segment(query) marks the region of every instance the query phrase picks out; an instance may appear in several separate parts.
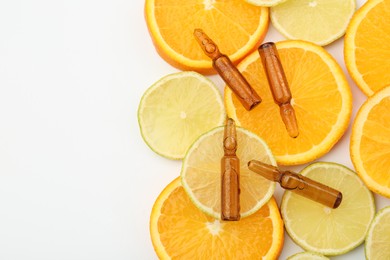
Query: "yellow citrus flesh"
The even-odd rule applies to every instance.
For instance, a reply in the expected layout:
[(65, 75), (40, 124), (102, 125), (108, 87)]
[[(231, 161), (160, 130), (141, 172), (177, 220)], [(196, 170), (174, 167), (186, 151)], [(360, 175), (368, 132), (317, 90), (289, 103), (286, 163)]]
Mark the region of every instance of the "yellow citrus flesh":
[(322, 255), (316, 253), (310, 252), (302, 252), (293, 255), (287, 258), (287, 260), (328, 260), (330, 259)]
[(370, 260), (383, 259), (390, 259), (390, 207), (385, 207), (378, 212), (372, 222), (366, 238), (365, 249), (366, 259)]
[(342, 192), (342, 200), (340, 205), (337, 209), (332, 209), (314, 201), (308, 199), (290, 191), (285, 192), (282, 199), (281, 211), (287, 232), (295, 242), (307, 251), (316, 252), (325, 255), (339, 255), (347, 252), (353, 249), (363, 242), (369, 226), (375, 214), (375, 205), (373, 196), (364, 184), (354, 172), (344, 166), (333, 163), (314, 163), (305, 168), (300, 174)]
[(277, 30), (289, 39), (296, 39), (308, 41), (322, 46), (330, 43), (343, 36), (356, 7), (355, 0), (289, 0), (281, 4), (275, 6), (271, 8), (271, 21)]
[(245, 0), (249, 3), (257, 6), (266, 6), (268, 7), (277, 5), (282, 3), (286, 1), (287, 0)]
[(179, 177), (166, 187), (158, 197), (153, 207), (150, 220), (150, 233), (154, 248), (157, 254), (160, 259), (276, 259), (280, 253), (283, 245), (284, 238), (283, 223), (276, 203), (273, 198), (258, 211), (249, 217), (238, 221), (223, 222), (206, 215), (195, 206), (189, 198), (180, 183)]
[(228, 115), (236, 120), (237, 124), (253, 132), (266, 141), (275, 156), (278, 163), (288, 165), (302, 164), (312, 161), (328, 152), (344, 133), (348, 126), (352, 109), (352, 96), (348, 84), (340, 67), (336, 62), (323, 48), (304, 41), (284, 41), (276, 44), (292, 95), (291, 103), (295, 111), (298, 123), (299, 135), (296, 139), (289, 137), (280, 115), (280, 109), (273, 99), (263, 67), (258, 53), (254, 52), (239, 64), (238, 68), (263, 100), (256, 108), (248, 112), (243, 107), (230, 89), (225, 86), (225, 105)]
[[(212, 130), (201, 136), (189, 149), (184, 159), (181, 172), (182, 182), (185, 189), (191, 199), (198, 208), (207, 214), (216, 218), (220, 218), (221, 212), (221, 160), (224, 154), (223, 149), (224, 128), (220, 127)], [(237, 150), (236, 154), (240, 161), (240, 213), (242, 218), (246, 217), (252, 214), (267, 202), (272, 197), (275, 187), (275, 183), (267, 180), (261, 176), (249, 170), (247, 164), (249, 160), (256, 159), (276, 166), (276, 162), (270, 150), (261, 138), (242, 128), (237, 128)]]
[(211, 60), (203, 52), (193, 35), (194, 29), (198, 28), (203, 29), (206, 34), (219, 46), (221, 52), (229, 56), (234, 63), (243, 58), (247, 53), (256, 48), (265, 36), (268, 28), (269, 15), (268, 8), (255, 6), (247, 3), (241, 0), (223, 1), (207, 0), (188, 0), (185, 2), (177, 0), (146, 0), (145, 5), (145, 16), (148, 28), (156, 49), (163, 58), (172, 65), (184, 70), (193, 70), (204, 73), (215, 73), (212, 67)]
[(390, 85), (390, 74), (387, 72), (390, 67), (390, 36), (390, 28), (389, 24), (390, 16), (390, 0), (370, 0), (365, 3), (354, 15), (346, 31), (344, 49), (345, 60), (346, 66), (351, 76), (361, 90), (368, 96), (385, 87)]
[(154, 152), (171, 159), (182, 159), (190, 145), (203, 133), (223, 124), (225, 117), (225, 113), (222, 98), (219, 91), (212, 82), (200, 74), (193, 72), (180, 72), (165, 76), (152, 85), (144, 94), (140, 102), (138, 110), (138, 118), (141, 134), (145, 141)]
[(390, 116), (389, 112), (390, 104), (390, 86), (379, 91), (375, 94), (367, 99), (365, 103), (360, 108), (354, 122), (352, 132), (350, 146), (350, 152), (352, 161), (357, 172), (362, 179), (371, 190), (384, 196), (390, 198)]

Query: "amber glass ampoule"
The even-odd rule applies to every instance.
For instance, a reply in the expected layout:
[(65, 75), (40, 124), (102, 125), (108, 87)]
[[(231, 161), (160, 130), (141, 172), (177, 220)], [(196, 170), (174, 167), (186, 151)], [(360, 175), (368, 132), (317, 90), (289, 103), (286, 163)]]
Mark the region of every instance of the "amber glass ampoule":
[(221, 219), (224, 220), (235, 221), (240, 219), (240, 203), (239, 196), (240, 192), (239, 181), (240, 168), (239, 159), (236, 155), (237, 145), (237, 140), (235, 124), (233, 119), (228, 118), (225, 126), (223, 143), (224, 155), (221, 160)]
[(199, 44), (202, 48), (204, 52), (208, 57), (212, 59), (214, 69), (215, 69), (228, 86), (238, 98), (247, 111), (252, 109), (261, 102), (261, 98), (259, 96), (244, 77), (234, 65), (228, 57), (220, 52), (217, 45), (200, 29), (195, 29), (194, 35)]
[(280, 114), (283, 121), (286, 127), (288, 133), (291, 137), (296, 138), (299, 134), (298, 126), (296, 117), (294, 109), (290, 102), (291, 102), (292, 97), (290, 89), (282, 66), (280, 60), (277, 49), (274, 43), (270, 42), (261, 45), (258, 49), (262, 62), (269, 84), (275, 103), (280, 106)]
[(334, 189), (323, 184), (306, 177), (299, 174), (288, 171), (280, 171), (277, 167), (254, 160), (251, 160), (248, 164), (248, 168), (253, 171), (272, 181), (278, 182), (283, 189), (289, 190), (307, 198), (320, 203), (328, 207), (333, 208), (337, 208), (340, 204), (342, 200), (342, 193)]

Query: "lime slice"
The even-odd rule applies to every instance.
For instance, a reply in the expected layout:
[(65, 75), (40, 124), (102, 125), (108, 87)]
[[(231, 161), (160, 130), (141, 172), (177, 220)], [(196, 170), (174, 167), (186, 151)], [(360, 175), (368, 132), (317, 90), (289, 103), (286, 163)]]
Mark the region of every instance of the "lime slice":
[(287, 258), (287, 260), (328, 260), (330, 259), (322, 255), (316, 253), (310, 252), (302, 252), (293, 255)]
[(221, 94), (212, 82), (200, 74), (193, 72), (179, 72), (163, 77), (151, 86), (144, 94), (140, 102), (138, 110), (138, 120), (142, 137), (152, 150), (165, 157), (172, 159), (182, 159), (190, 145), (203, 133), (223, 124), (226, 117)]
[[(184, 188), (196, 206), (205, 213), (216, 218), (220, 218), (221, 206), (221, 159), (223, 156), (223, 147), (224, 127), (218, 127), (202, 135), (189, 149), (184, 159), (181, 172), (182, 182)], [(240, 213), (242, 218), (250, 215), (259, 209), (272, 197), (275, 187), (275, 183), (269, 181), (248, 169), (247, 162), (253, 159), (259, 160), (269, 164), (276, 165), (276, 162), (269, 148), (264, 141), (254, 134), (243, 128), (237, 127), (237, 150), (236, 154), (240, 161)]]
[(321, 45), (326, 45), (334, 41), (344, 35), (349, 22), (355, 10), (355, 0), (290, 0), (271, 8), (271, 20), (276, 29), (282, 34), (289, 39), (297, 39), (309, 41)]
[(370, 260), (371, 259), (390, 259), (390, 205), (380, 210), (376, 215), (370, 226), (368, 233), (366, 238), (365, 249), (366, 258)]
[(342, 192), (343, 196), (343, 200), (338, 208), (332, 209), (298, 195), (289, 191), (285, 192), (282, 199), (281, 212), (284, 219), (286, 230), (294, 241), (303, 248), (308, 251), (315, 252), (326, 255), (337, 255), (345, 253), (353, 249), (363, 242), (370, 223), (375, 213), (375, 207), (373, 195), (353, 171), (341, 165), (333, 163), (314, 163), (303, 170), (301, 174)]
[(286, 1), (287, 0), (247, 0), (245, 1), (253, 5), (260, 6), (266, 6), (268, 7), (277, 5)]

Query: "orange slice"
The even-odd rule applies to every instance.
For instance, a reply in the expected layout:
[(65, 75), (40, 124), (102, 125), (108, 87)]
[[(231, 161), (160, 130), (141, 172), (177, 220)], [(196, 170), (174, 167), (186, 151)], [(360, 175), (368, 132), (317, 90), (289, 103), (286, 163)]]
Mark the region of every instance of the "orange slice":
[(238, 69), (242, 72), (252, 86), (263, 99), (262, 103), (249, 112), (245, 110), (229, 88), (225, 87), (225, 105), (228, 115), (235, 120), (237, 124), (253, 132), (265, 140), (272, 151), (278, 163), (286, 165), (293, 165), (306, 163), (314, 160), (328, 152), (341, 137), (347, 129), (352, 109), (352, 97), (349, 86), (339, 65), (322, 47), (303, 41), (283, 41), (276, 44), (292, 95), (291, 103), (295, 111), (299, 129), (299, 136), (294, 139), (289, 136), (281, 118), (278, 105), (274, 102), (259, 55), (257, 51), (252, 53), (238, 65)]
[(365, 3), (353, 16), (347, 29), (345, 37), (344, 52), (346, 66), (351, 76), (361, 90), (368, 96), (390, 84), (390, 75), (388, 71), (390, 67), (390, 28), (389, 24), (390, 18), (390, 0), (370, 0)]
[(203, 213), (195, 207), (180, 184), (180, 180), (178, 177), (164, 189), (157, 199), (152, 210), (150, 222), (150, 232), (153, 245), (157, 255), (161, 259), (276, 259), (279, 255), (283, 246), (284, 236), (283, 223), (276, 202), (273, 198), (258, 211), (250, 216), (239, 221), (226, 222), (222, 222)]
[(222, 53), (227, 54), (234, 63), (240, 60), (259, 45), (265, 36), (268, 28), (269, 18), (269, 13), (268, 8), (255, 6), (248, 3), (242, 0), (220, 1), (212, 0), (188, 0), (184, 2), (179, 0), (146, 0), (145, 5), (145, 16), (148, 28), (154, 44), (160, 56), (172, 65), (180, 69), (187, 70), (193, 70), (204, 73), (215, 73), (212, 67), (211, 61), (203, 52), (193, 35), (194, 28), (201, 28), (219, 47)]
[(358, 174), (369, 188), (369, 189), (386, 197), (390, 198), (390, 116), (389, 112), (390, 104), (390, 85), (375, 94), (366, 100), (359, 110), (353, 125), (350, 146), (351, 159)]

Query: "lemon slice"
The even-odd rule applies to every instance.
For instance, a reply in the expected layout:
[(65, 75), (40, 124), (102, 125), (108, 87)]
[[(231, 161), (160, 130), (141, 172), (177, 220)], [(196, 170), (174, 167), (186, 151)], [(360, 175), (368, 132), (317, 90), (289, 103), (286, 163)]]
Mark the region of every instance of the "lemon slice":
[(293, 255), (287, 258), (287, 260), (327, 260), (330, 259), (322, 255), (316, 253), (310, 252), (302, 252)]
[(355, 10), (355, 0), (290, 0), (271, 8), (271, 21), (275, 28), (282, 34), (289, 39), (297, 39), (309, 41), (323, 46), (332, 42), (344, 35), (349, 22)]
[(367, 236), (365, 246), (365, 252), (367, 260), (374, 259), (390, 259), (390, 205), (380, 210), (376, 215), (370, 226)]
[(373, 195), (353, 171), (341, 165), (333, 163), (314, 163), (303, 170), (301, 174), (342, 192), (343, 196), (343, 200), (338, 208), (334, 209), (329, 208), (298, 195), (289, 191), (285, 192), (282, 199), (281, 210), (287, 232), (296, 243), (306, 250), (326, 255), (338, 255), (348, 252), (362, 243), (366, 235), (369, 225), (372, 220), (375, 213), (375, 207)]
[(277, 5), (286, 1), (287, 0), (247, 0), (245, 1), (253, 5), (260, 6), (266, 6), (268, 7)]
[(182, 159), (189, 146), (203, 133), (223, 124), (226, 117), (221, 94), (212, 82), (200, 74), (193, 72), (179, 72), (163, 77), (151, 86), (144, 94), (140, 102), (138, 110), (138, 120), (142, 137), (152, 150), (165, 157), (173, 159)]
[[(202, 135), (189, 149), (183, 161), (181, 173), (183, 186), (191, 199), (198, 208), (207, 214), (216, 218), (220, 218), (221, 210), (221, 159), (223, 156), (223, 141), (224, 127), (218, 127)], [(247, 162), (253, 159), (259, 160), (276, 166), (276, 162), (271, 151), (264, 141), (251, 132), (243, 128), (237, 127), (237, 155), (240, 161), (240, 213), (242, 218), (251, 215), (264, 205), (272, 196), (275, 188), (275, 183), (269, 181), (248, 169)]]

